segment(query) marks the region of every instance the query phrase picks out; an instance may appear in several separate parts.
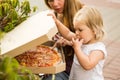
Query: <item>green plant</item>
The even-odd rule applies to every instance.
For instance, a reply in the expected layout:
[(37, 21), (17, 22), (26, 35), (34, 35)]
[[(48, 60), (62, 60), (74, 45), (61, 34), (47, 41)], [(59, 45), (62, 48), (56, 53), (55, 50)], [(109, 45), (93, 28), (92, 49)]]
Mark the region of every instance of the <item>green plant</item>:
[(16, 26), (25, 20), (29, 17), (31, 12), (35, 12), (37, 8), (38, 7), (33, 7), (31, 10), (30, 4), (28, 0), (24, 0), (23, 2), (19, 2), (19, 0), (0, 0), (0, 33), (1, 31), (4, 32), (8, 32), (15, 28)]
[(8, 57), (4, 57), (0, 58), (0, 80), (39, 80), (41, 79), (37, 76), (33, 74), (28, 70), (25, 68), (21, 67), (15, 58), (13, 58), (6, 56)]

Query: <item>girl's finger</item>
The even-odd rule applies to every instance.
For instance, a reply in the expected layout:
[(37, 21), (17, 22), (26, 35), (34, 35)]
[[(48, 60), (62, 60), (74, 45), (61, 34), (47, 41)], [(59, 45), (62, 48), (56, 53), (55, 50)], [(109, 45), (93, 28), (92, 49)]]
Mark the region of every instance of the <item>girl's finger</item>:
[(80, 42), (83, 43), (84, 39), (81, 39)]

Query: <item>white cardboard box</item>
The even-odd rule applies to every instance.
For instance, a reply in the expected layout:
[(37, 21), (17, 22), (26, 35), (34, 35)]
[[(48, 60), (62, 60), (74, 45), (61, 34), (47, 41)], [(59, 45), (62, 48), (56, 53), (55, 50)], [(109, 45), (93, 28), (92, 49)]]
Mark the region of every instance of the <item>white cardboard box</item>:
[[(8, 33), (6, 34), (5, 35), (1, 40), (1, 51), (0, 56), (7, 55), (12, 56), (10, 57), (14, 57), (21, 54), (26, 51), (35, 47), (38, 45), (42, 44), (50, 40), (51, 40), (52, 36), (57, 32), (57, 30), (55, 26), (55, 24), (51, 16), (47, 16), (47, 15), (49, 12), (49, 10), (45, 11), (40, 12), (33, 16), (29, 18), (25, 21), (19, 25), (14, 29)], [(60, 72), (65, 70), (65, 64), (64, 62), (60, 64), (60, 65), (48, 67), (31, 67), (27, 68), (29, 69), (34, 73), (52, 73), (52, 74)]]
[(56, 29), (53, 19), (49, 16), (47, 16), (47, 13), (49, 13), (49, 11), (42, 11), (44, 12), (39, 12), (39, 13), (31, 17), (25, 21), (21, 24), (19, 25), (13, 30), (6, 34), (5, 35), (1, 40), (1, 53), (0, 55), (2, 55), (6, 54), (14, 57), (13, 53), (14, 54), (15, 52), (15, 56), (21, 53), (22, 52), (23, 52), (33, 47), (35, 47), (35, 46), (45, 42), (51, 39), (52, 36), (56, 33)]

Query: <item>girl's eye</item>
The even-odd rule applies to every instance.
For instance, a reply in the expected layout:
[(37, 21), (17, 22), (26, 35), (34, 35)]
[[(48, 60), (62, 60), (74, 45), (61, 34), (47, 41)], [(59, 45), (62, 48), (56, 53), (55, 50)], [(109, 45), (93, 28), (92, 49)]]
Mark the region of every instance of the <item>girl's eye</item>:
[(80, 33), (82, 30), (83, 29), (79, 29)]

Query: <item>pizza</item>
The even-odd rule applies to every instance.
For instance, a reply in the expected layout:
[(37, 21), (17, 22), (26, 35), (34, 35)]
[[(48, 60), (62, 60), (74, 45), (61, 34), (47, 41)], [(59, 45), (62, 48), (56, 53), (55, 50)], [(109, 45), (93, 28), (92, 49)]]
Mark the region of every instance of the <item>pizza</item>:
[(30, 67), (45, 67), (52, 66), (56, 65), (61, 62), (61, 58), (60, 54), (56, 51), (47, 46), (41, 45), (39, 46), (38, 46), (34, 49), (27, 51), (22, 54), (19, 55), (15, 57), (20, 64), (20, 65)]

